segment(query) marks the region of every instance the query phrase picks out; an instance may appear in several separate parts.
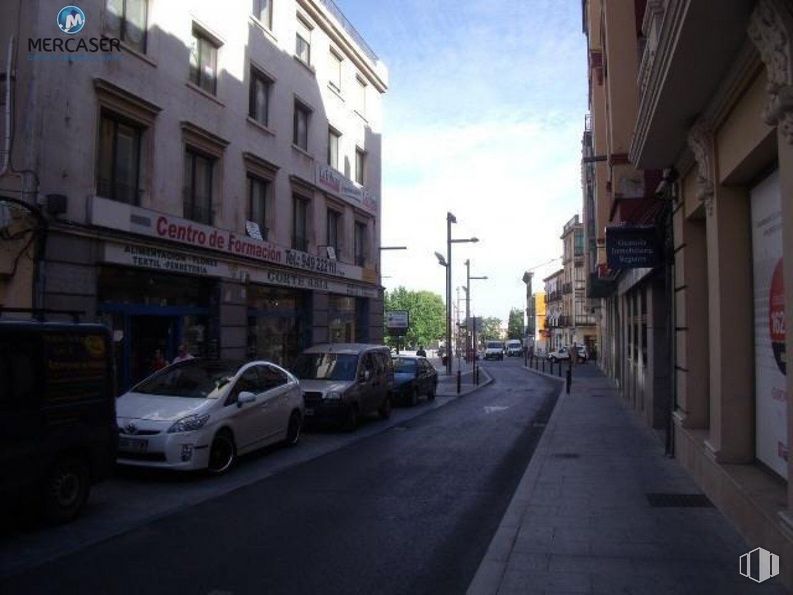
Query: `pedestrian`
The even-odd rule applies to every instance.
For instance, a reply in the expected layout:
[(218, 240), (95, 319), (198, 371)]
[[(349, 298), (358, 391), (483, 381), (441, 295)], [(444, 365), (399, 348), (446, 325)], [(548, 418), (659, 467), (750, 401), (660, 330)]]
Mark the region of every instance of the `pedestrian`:
[(179, 345), (177, 355), (173, 360), (172, 363), (176, 363), (191, 359), (194, 357), (187, 351), (187, 346), (183, 343)]
[(426, 357), (427, 355), (426, 351), (424, 349), (423, 345), (420, 345), (419, 348), (416, 353), (417, 356)]
[(152, 372), (155, 372), (167, 366), (169, 364), (165, 358), (161, 349), (156, 349), (154, 355), (152, 363)]

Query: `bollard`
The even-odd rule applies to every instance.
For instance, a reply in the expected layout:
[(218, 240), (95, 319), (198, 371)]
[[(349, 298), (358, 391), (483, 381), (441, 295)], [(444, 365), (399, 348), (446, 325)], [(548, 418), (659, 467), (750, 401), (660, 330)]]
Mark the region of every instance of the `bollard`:
[(543, 359), (542, 362), (542, 371), (544, 374), (545, 370), (545, 359)]
[(562, 375), (562, 363), (560, 360), (558, 363), (558, 376), (561, 377)]
[(462, 370), (458, 369), (457, 374), (457, 394), (459, 395), (461, 391), (461, 371)]
[(572, 371), (569, 367), (566, 373), (566, 392), (569, 396), (570, 392), (572, 377)]

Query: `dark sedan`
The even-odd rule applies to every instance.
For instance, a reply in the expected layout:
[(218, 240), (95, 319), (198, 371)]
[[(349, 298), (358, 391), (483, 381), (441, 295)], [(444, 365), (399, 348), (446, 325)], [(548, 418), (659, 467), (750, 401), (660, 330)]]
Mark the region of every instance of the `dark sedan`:
[(437, 391), (438, 377), (437, 371), (425, 357), (415, 356), (401, 356), (393, 357), (394, 369), (394, 386), (393, 393), (395, 400), (403, 404), (415, 405), (420, 395), (427, 395), (428, 399), (434, 399)]

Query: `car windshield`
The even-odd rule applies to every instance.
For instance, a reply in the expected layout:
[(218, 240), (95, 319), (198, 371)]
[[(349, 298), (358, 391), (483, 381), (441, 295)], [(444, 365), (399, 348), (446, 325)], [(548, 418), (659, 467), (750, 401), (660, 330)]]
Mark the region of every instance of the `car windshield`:
[(355, 379), (358, 356), (353, 354), (321, 353), (304, 353), (299, 356), (293, 368), (294, 373), (300, 380), (337, 380), (350, 381)]
[(417, 369), (417, 364), (416, 360), (411, 359), (407, 358), (393, 358), (394, 366), (394, 371), (397, 373), (410, 373), (414, 374)]
[(189, 398), (217, 398), (220, 390), (229, 383), (242, 364), (238, 362), (191, 359), (168, 367), (144, 380), (131, 390), (136, 393)]
[(499, 349), (503, 348), (503, 345), (499, 342), (488, 342), (487, 344), (487, 348), (490, 349)]

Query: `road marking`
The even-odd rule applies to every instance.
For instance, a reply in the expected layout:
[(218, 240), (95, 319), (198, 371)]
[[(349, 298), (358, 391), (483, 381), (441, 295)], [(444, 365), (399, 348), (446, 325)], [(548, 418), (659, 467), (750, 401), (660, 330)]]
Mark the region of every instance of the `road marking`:
[(506, 406), (485, 406), (484, 409), (487, 414), (499, 411), (507, 410), (510, 407)]

